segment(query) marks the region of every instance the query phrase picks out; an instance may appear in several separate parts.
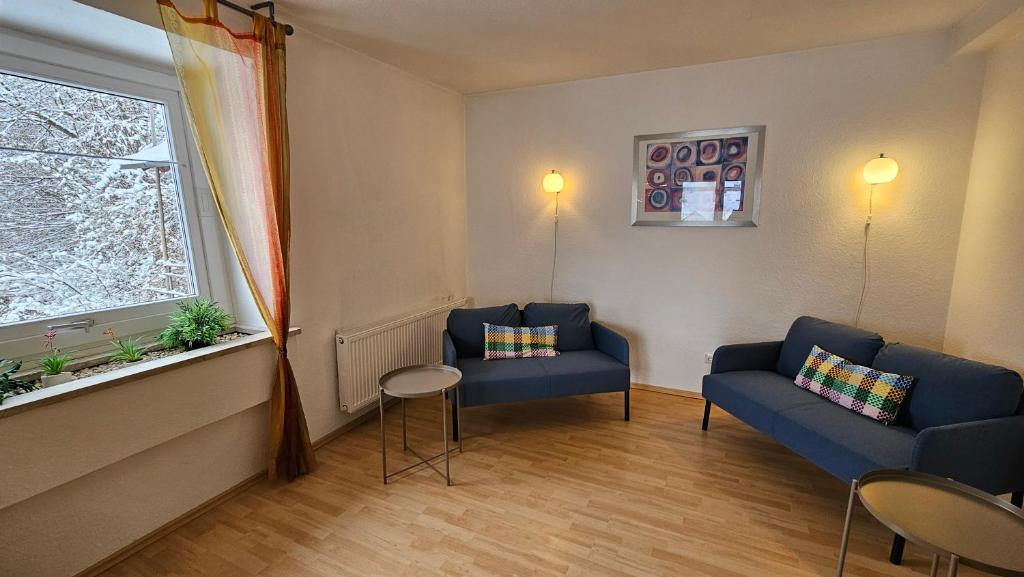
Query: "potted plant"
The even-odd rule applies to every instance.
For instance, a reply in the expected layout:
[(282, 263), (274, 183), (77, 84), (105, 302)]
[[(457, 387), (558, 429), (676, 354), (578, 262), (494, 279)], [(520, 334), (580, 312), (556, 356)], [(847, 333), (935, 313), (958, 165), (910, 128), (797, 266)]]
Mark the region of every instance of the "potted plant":
[(64, 370), (73, 358), (68, 354), (62, 352), (54, 346), (54, 341), (57, 333), (53, 330), (46, 332), (44, 343), (44, 348), (47, 352), (45, 356), (40, 359), (39, 366), (43, 373), (41, 379), (41, 387), (44, 388), (68, 382), (74, 379), (72, 373)]
[(170, 315), (170, 323), (164, 331), (159, 335), (158, 339), (163, 346), (168, 349), (181, 347), (190, 350), (215, 344), (219, 336), (230, 329), (233, 321), (231, 316), (218, 306), (216, 302), (206, 298), (198, 298), (194, 300), (179, 303), (179, 310)]
[(119, 361), (127, 363), (133, 363), (142, 360), (147, 348), (139, 345), (140, 338), (134, 338), (120, 339), (112, 329), (108, 328), (103, 334), (111, 338), (111, 342), (117, 350), (114, 354), (110, 356), (110, 361)]
[(0, 359), (0, 404), (8, 397), (35, 390), (35, 386), (31, 383), (14, 377), (14, 374), (18, 372), (23, 364), (19, 361), (17, 362), (4, 359)]

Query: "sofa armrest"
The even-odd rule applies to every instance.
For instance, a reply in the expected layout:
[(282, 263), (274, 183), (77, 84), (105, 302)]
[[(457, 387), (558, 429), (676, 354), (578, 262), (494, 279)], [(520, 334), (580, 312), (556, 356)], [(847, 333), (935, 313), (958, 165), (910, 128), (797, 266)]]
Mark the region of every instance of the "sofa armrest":
[(916, 437), (912, 454), (911, 469), (950, 478), (997, 495), (1005, 493), (1024, 490), (1024, 415), (953, 424), (923, 429)]
[(444, 365), (457, 368), (457, 352), (449, 332), (446, 329), (442, 334), (442, 361)]
[(608, 355), (624, 365), (629, 366), (629, 345), (626, 338), (604, 325), (597, 322), (592, 322), (591, 326), (595, 347), (599, 351)]
[(734, 371), (757, 370), (765, 370), (774, 371), (778, 362), (783, 342), (779, 341), (726, 345), (718, 347), (714, 353), (710, 373), (714, 374)]

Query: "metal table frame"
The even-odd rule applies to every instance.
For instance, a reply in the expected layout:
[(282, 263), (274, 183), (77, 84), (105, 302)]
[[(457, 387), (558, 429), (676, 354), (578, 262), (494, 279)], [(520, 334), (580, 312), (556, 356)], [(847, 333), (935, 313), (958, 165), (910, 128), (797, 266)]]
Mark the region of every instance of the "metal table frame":
[[(449, 449), (448, 439), (449, 429), (447, 413), (449, 394), (454, 394), (454, 403), (459, 404), (459, 384), (461, 380), (461, 372), (454, 368), (442, 365), (414, 365), (390, 371), (378, 380), (382, 468), (382, 479), (386, 486), (389, 480), (417, 467), (428, 466), (443, 478), (446, 486), (451, 486), (450, 463), (450, 453), (455, 450), (463, 452), (463, 435), (459, 435), (459, 443), (457, 449)], [(424, 398), (439, 394), (442, 402), (442, 433), (444, 452), (425, 458), (407, 444), (406, 398)], [(386, 431), (384, 413), (384, 394), (401, 399), (403, 451), (409, 451), (418, 458), (418, 462), (388, 474), (387, 464)], [(423, 370), (426, 369), (442, 371), (452, 374), (456, 379), (454, 383), (445, 387), (421, 393), (410, 394), (388, 390), (384, 385), (388, 380), (401, 373)], [(432, 462), (444, 456), (445, 469), (443, 473)]]
[(941, 557), (949, 556), (948, 577), (958, 576), (959, 565), (964, 565), (1004, 577), (1024, 577), (1024, 572), (993, 566), (979, 560), (968, 559), (950, 551), (943, 550), (924, 539), (905, 530), (874, 509), (870, 503), (863, 498), (859, 489), (864, 485), (879, 481), (903, 480), (923, 485), (928, 485), (962, 493), (965, 499), (973, 499), (1018, 516), (1024, 521), (1024, 512), (1011, 504), (995, 496), (956, 481), (921, 472), (898, 469), (870, 471), (857, 480), (852, 481), (837, 565), (836, 577), (842, 577), (846, 558), (854, 508), (858, 496), (869, 513), (889, 529), (931, 553), (932, 561), (930, 572), (931, 577), (937, 577)]

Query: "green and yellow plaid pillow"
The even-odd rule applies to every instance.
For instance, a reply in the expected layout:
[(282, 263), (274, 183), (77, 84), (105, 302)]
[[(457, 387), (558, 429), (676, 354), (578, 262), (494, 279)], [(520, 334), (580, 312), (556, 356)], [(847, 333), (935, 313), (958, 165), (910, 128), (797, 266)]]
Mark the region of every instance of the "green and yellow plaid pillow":
[(529, 327), (510, 327), (484, 323), (484, 360), (536, 357), (553, 357), (559, 354), (555, 349), (557, 338), (557, 326)]
[(846, 408), (886, 424), (891, 424), (914, 381), (913, 377), (882, 372), (872, 368), (858, 365), (822, 349), (815, 344), (795, 380), (797, 385)]

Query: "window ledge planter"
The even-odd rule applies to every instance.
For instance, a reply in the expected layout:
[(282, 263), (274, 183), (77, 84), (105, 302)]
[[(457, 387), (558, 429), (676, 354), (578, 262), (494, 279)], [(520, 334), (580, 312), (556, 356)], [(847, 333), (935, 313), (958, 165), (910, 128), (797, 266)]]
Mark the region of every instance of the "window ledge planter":
[[(272, 343), (272, 337), (268, 331), (251, 334), (247, 334), (234, 339), (189, 351), (183, 351), (152, 360), (129, 364), (112, 371), (76, 379), (70, 382), (9, 397), (0, 404), (0, 419), (12, 416), (33, 409), (117, 386), (128, 384), (141, 379), (189, 365), (268, 343)], [(294, 327), (289, 330), (289, 335), (301, 334), (301, 329)], [(76, 367), (77, 371), (85, 367)], [(103, 363), (98, 361), (93, 366)]]
[(44, 374), (40, 376), (40, 383), (39, 388), (48, 388), (52, 386), (63, 384), (71, 381), (75, 379), (73, 372), (61, 372), (61, 373), (53, 375)]

